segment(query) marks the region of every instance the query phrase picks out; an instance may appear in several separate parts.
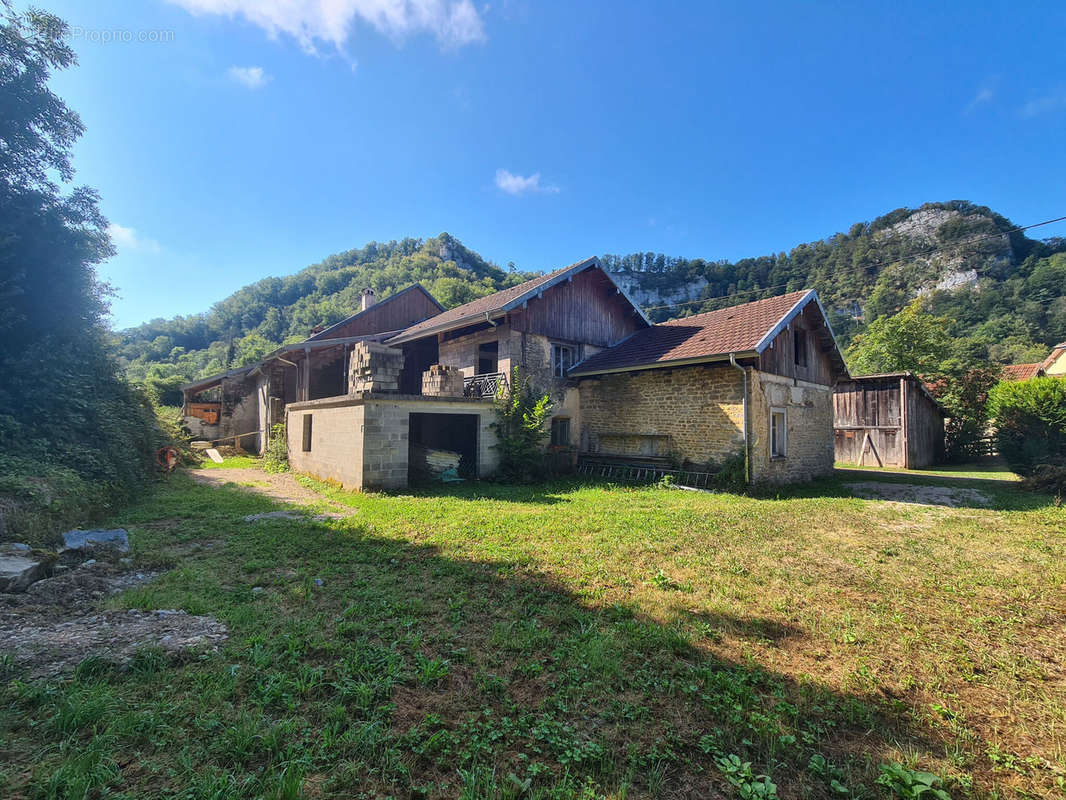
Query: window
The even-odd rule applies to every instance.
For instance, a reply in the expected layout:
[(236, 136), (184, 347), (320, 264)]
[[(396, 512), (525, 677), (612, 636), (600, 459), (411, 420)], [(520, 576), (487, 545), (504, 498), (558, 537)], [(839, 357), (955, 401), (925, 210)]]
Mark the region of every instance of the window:
[(305, 452), (310, 452), (312, 448), (312, 426), (313, 414), (304, 414), (302, 422), (302, 450)]
[(553, 344), (551, 353), (553, 373), (555, 377), (566, 377), (567, 370), (574, 364), (575, 358), (575, 351), (573, 347), (563, 345)]
[(552, 446), (570, 446), (570, 419), (565, 417), (553, 417), (551, 423), (551, 438), (550, 442)]
[(498, 341), (493, 341), (489, 342), (484, 342), (478, 345), (478, 365), (477, 374), (483, 375), (488, 374), (495, 374), (498, 370), (498, 359), (499, 345)]
[(787, 443), (787, 430), (786, 411), (783, 409), (771, 409), (770, 416), (770, 452), (771, 458), (784, 458), (786, 455)]
[(798, 366), (806, 367), (808, 363), (807, 340), (807, 334), (805, 330), (796, 329), (793, 334), (794, 344), (794, 363)]

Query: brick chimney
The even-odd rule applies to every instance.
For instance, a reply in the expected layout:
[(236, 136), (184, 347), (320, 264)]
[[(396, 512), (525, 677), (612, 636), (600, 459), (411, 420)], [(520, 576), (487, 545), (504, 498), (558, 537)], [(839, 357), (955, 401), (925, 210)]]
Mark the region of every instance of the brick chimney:
[(361, 302), (361, 310), (365, 311), (375, 303), (375, 293), (373, 289), (368, 287), (362, 291)]

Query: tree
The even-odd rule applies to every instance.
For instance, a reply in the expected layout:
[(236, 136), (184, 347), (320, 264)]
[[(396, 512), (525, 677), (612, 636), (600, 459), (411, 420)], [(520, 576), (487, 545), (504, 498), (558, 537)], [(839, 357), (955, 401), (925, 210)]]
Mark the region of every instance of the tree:
[(856, 374), (870, 374), (901, 371), (909, 371), (926, 378), (931, 378), (942, 374), (942, 368), (952, 351), (952, 340), (949, 332), (950, 320), (944, 317), (937, 317), (923, 311), (921, 300), (915, 300), (895, 315), (878, 319), (871, 323), (865, 332), (857, 336), (847, 353), (850, 370)]
[(491, 425), (497, 435), (496, 449), (500, 452), (500, 461), (497, 472), (503, 480), (517, 483), (529, 482), (541, 476), (545, 469), (544, 449), (543, 445), (548, 433), (544, 427), (552, 406), (549, 395), (538, 397), (533, 393), (529, 378), (515, 366), (510, 386), (502, 385), (495, 401), (496, 421)]
[(36, 10), (16, 14), (6, 0), (0, 30), (0, 350), (0, 474), (19, 476), (60, 467), (99, 485), (93, 499), (104, 502), (130, 494), (151, 473), (152, 453), (161, 439), (146, 397), (123, 380), (102, 320), (106, 310), (106, 290), (96, 279), (94, 266), (114, 253), (94, 190), (77, 186), (64, 195), (52, 177), (67, 185), (74, 177), (69, 150), (84, 128), (79, 118), (46, 85), (52, 71), (73, 66), (76, 57), (66, 43), (67, 27), (58, 17)]

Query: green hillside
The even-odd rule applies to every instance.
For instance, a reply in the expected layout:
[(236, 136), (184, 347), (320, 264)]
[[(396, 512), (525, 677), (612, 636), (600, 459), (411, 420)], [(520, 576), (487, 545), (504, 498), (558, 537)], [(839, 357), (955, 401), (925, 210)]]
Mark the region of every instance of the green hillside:
[[(677, 258), (654, 253), (603, 256), (606, 267), (619, 276), (656, 321), (803, 288), (818, 289), (844, 346), (874, 319), (895, 313), (917, 296), (923, 297), (930, 312), (951, 318), (952, 334), (969, 361), (1007, 363), (1042, 358), (1049, 346), (1066, 338), (1066, 241), (1028, 239), (1008, 218), (963, 200), (898, 210), (821, 240), (797, 246), (789, 252), (730, 262)], [(291, 276), (266, 278), (240, 290), (202, 314), (150, 322), (119, 333), (119, 351), (132, 378), (165, 391), (188, 379), (254, 362), (278, 345), (305, 337), (314, 326), (337, 322), (358, 307), (360, 290), (370, 285), (382, 298), (418, 280), (448, 308), (516, 283), (529, 275), (499, 269), (446, 233), (426, 240), (410, 238), (338, 253)]]

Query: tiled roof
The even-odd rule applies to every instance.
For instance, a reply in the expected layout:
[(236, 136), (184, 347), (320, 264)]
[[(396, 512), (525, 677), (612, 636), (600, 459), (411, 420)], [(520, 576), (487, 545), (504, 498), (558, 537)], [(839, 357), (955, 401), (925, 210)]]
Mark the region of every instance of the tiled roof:
[(1043, 371), (1043, 364), (1039, 363), (1031, 363), (1029, 364), (1017, 364), (1004, 366), (1002, 372), (1002, 379), (1010, 381), (1024, 381), (1041, 375)]
[(397, 342), (410, 340), (433, 331), (446, 330), (479, 321), (487, 314), (496, 315), (506, 310), (527, 296), (531, 296), (539, 290), (569, 272), (578, 272), (585, 268), (600, 265), (597, 258), (588, 258), (578, 262), (514, 286), (448, 310), (438, 315), (410, 327), (393, 339)]
[(1047, 358), (1041, 365), (1045, 369), (1047, 369), (1054, 365), (1058, 359), (1066, 354), (1066, 341), (1055, 346)]
[(640, 331), (611, 348), (593, 355), (573, 368), (569, 374), (580, 375), (678, 361), (725, 356), (731, 353), (753, 353), (766, 346), (765, 339), (803, 300), (817, 298), (813, 291), (803, 290), (659, 324)]

